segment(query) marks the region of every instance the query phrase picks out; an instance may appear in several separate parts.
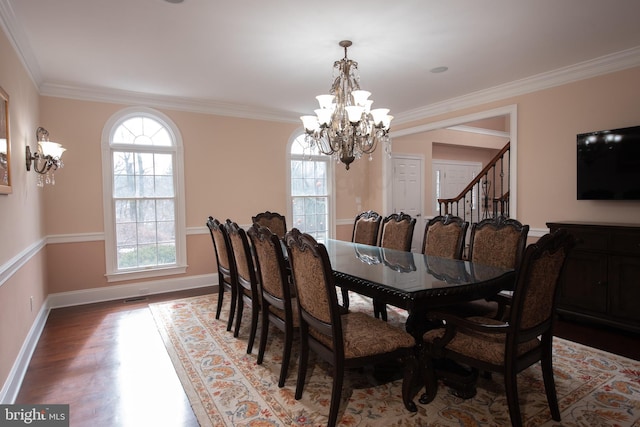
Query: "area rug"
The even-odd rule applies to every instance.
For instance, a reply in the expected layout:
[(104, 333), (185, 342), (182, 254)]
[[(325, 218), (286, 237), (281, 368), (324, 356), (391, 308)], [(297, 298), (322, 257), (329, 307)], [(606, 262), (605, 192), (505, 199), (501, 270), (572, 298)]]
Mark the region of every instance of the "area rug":
[[(303, 398), (298, 401), (294, 399), (297, 369), (298, 344), (295, 340), (287, 381), (283, 388), (277, 387), (281, 358), (282, 332), (271, 326), (263, 365), (257, 365), (258, 338), (252, 354), (246, 353), (250, 317), (245, 312), (239, 337), (235, 338), (226, 329), (228, 306), (223, 307), (221, 319), (214, 319), (218, 295), (208, 295), (149, 305), (174, 366), (201, 426), (326, 426), (332, 383), (330, 366), (311, 355)], [(551, 420), (545, 396), (540, 365), (536, 364), (518, 375), (519, 398), (525, 426), (640, 426), (640, 362), (629, 359), (556, 338), (554, 342), (554, 369), (562, 423)], [(417, 413), (408, 413), (401, 401), (401, 379), (380, 383), (369, 370), (353, 370), (345, 373), (338, 426), (509, 426), (510, 422), (502, 376), (494, 374), (491, 379), (480, 378), (475, 398), (464, 400), (456, 397), (441, 383), (435, 401), (426, 405), (420, 404), (416, 395)], [(371, 310), (371, 301), (351, 293), (351, 310)], [(404, 311), (389, 309), (389, 321), (402, 326), (404, 320)]]

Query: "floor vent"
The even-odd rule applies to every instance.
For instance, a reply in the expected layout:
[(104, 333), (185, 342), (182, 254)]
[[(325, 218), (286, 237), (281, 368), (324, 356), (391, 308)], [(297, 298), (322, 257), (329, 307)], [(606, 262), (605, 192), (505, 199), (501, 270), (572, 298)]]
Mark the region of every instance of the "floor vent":
[(135, 297), (124, 299), (124, 303), (127, 303), (136, 302), (148, 300), (148, 298), (143, 296), (139, 297)]

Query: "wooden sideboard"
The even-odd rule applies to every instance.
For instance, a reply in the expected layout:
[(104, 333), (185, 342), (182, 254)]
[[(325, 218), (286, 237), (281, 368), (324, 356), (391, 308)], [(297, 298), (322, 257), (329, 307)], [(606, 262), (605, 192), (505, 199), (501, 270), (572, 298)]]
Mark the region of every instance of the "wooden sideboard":
[(552, 232), (560, 228), (565, 228), (576, 238), (577, 243), (567, 260), (558, 295), (558, 314), (571, 316), (635, 332), (640, 332), (640, 224), (593, 223), (581, 222), (550, 222), (546, 224)]

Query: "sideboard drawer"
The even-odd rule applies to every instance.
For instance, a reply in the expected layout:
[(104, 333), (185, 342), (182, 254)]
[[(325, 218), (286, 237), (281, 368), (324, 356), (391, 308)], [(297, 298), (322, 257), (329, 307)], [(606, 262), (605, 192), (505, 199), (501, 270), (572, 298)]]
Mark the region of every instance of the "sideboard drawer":
[(615, 252), (627, 255), (640, 255), (640, 233), (613, 233), (612, 236), (612, 244), (611, 248), (612, 252)]
[(575, 249), (585, 250), (606, 251), (609, 249), (610, 234), (599, 230), (594, 230), (571, 228), (567, 228), (568, 232), (573, 235), (576, 240), (576, 244)]

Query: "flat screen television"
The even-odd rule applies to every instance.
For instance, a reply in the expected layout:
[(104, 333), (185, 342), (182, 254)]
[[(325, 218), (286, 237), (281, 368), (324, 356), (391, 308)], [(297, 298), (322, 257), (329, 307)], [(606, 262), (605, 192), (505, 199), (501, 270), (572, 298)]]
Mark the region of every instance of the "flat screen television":
[(598, 131), (577, 135), (577, 200), (640, 200), (640, 126)]

